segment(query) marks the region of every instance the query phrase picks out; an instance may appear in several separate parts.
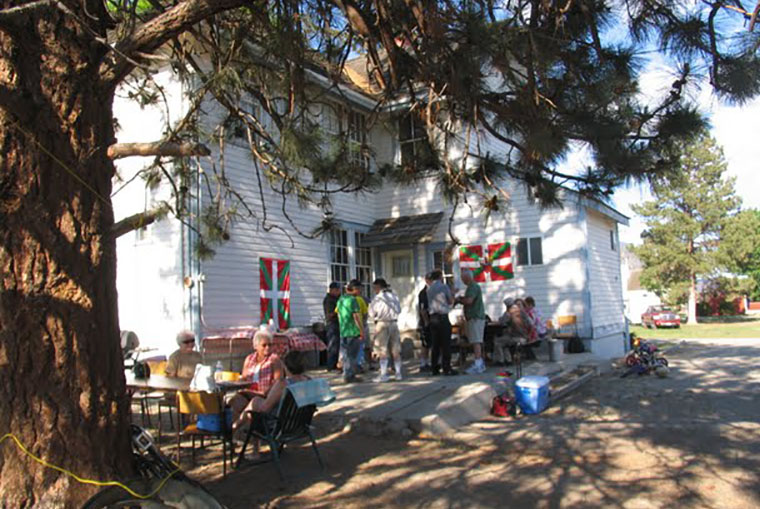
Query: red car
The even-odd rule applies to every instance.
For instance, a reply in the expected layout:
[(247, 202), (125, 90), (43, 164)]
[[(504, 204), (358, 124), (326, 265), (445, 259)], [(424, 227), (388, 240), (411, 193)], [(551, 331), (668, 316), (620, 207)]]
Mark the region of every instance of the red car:
[(656, 328), (663, 327), (680, 327), (680, 317), (677, 313), (666, 307), (662, 306), (650, 306), (645, 313), (643, 313), (641, 317), (642, 325), (646, 327)]

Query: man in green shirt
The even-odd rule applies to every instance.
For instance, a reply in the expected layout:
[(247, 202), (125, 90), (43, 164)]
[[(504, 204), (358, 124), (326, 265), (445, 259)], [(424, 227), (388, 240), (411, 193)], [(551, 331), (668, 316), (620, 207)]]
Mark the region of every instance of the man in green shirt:
[(359, 289), (352, 281), (346, 285), (346, 292), (338, 301), (336, 307), (339, 324), (341, 347), (341, 355), (343, 366), (343, 374), (344, 380), (348, 383), (355, 381), (357, 368), (357, 358), (358, 350), (364, 338), (364, 331), (362, 318), (356, 297), (359, 293)]
[(481, 289), (478, 283), (474, 281), (472, 272), (465, 269), (462, 273), (462, 281), (467, 287), (464, 297), (459, 297), (458, 301), (464, 305), (464, 312), (467, 323), (466, 333), (469, 341), (473, 346), (475, 361), (466, 371), (469, 374), (477, 374), (485, 372), (485, 366), (482, 355), (483, 351), (483, 347), (485, 324), (485, 311)]

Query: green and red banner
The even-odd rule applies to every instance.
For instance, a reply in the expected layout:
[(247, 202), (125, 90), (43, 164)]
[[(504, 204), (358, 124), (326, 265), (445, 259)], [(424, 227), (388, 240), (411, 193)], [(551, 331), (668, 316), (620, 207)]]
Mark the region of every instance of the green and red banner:
[(511, 247), (509, 242), (489, 244), (486, 247), (486, 253), (485, 257), (483, 246), (479, 245), (460, 246), (460, 268), (472, 270), (476, 282), (483, 283), (489, 281), (502, 281), (514, 278), (511, 259)]
[(260, 292), (261, 324), (273, 323), (277, 329), (281, 330), (290, 328), (290, 261), (267, 258), (260, 258)]

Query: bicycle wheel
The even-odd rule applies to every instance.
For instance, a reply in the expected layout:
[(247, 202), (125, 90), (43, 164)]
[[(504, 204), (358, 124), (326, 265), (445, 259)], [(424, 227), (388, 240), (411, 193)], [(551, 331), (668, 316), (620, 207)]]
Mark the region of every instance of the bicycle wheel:
[[(152, 497), (145, 499), (133, 496), (122, 488), (113, 486), (100, 491), (83, 505), (81, 509), (109, 509), (114, 508), (145, 509), (182, 508), (201, 507), (211, 509), (225, 509), (206, 489), (183, 475), (183, 478), (171, 479), (165, 483), (162, 489)], [(153, 492), (161, 482), (153, 480), (147, 481), (141, 479), (124, 483), (133, 491), (140, 494), (148, 494)]]

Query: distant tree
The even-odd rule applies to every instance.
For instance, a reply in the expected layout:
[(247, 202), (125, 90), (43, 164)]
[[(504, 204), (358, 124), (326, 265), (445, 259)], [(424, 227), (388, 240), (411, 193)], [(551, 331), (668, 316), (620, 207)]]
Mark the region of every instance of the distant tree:
[(720, 248), (724, 261), (730, 270), (736, 274), (748, 276), (752, 284), (743, 286), (749, 290), (751, 300), (760, 300), (760, 210), (754, 209), (740, 211), (727, 225), (723, 233), (723, 239)]
[(740, 199), (736, 196), (733, 179), (725, 175), (727, 167), (722, 150), (711, 136), (702, 134), (680, 147), (680, 170), (651, 178), (651, 189), (655, 199), (633, 207), (634, 211), (645, 219), (647, 228), (642, 235), (644, 242), (633, 249), (644, 265), (641, 280), (643, 286), (661, 295), (666, 294), (670, 302), (688, 303), (688, 323), (696, 323), (697, 278), (715, 275), (730, 266), (727, 253), (719, 249), (724, 231), (738, 211)]

